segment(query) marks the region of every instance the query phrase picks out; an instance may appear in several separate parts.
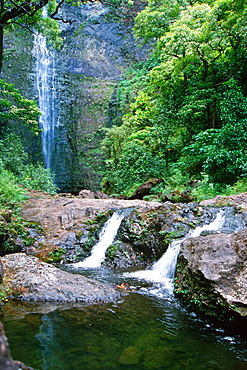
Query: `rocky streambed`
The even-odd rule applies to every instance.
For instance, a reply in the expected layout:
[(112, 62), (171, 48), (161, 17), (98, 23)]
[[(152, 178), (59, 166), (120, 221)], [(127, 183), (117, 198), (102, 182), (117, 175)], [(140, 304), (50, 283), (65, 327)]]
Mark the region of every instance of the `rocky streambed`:
[(209, 224), (215, 217), (220, 208), (227, 211), (228, 225), (218, 232), (187, 239), (182, 242), (175, 276), (175, 293), (188, 302), (208, 314), (217, 316), (224, 320), (233, 320), (237, 317), (247, 317), (246, 279), (247, 234), (245, 230), (247, 197), (246, 193), (233, 197), (214, 199), (206, 202), (183, 204), (163, 203), (138, 200), (124, 200), (108, 198), (100, 199), (99, 195), (83, 191), (78, 197), (67, 194), (52, 196), (33, 192), (23, 208), (23, 217), (29, 221), (29, 234), (30, 242), (27, 246), (18, 239), (19, 253), (2, 256), (4, 287), (11, 298), (24, 301), (59, 302), (102, 302), (116, 299), (120, 295), (115, 286), (95, 281), (76, 274), (71, 274), (61, 270), (58, 266), (83, 260), (90, 252), (91, 248), (99, 238), (99, 232), (107, 219), (117, 210), (126, 208), (130, 210), (122, 222), (115, 240), (107, 249), (104, 264), (113, 269), (146, 268), (162, 256), (171, 241), (182, 239), (198, 225)]

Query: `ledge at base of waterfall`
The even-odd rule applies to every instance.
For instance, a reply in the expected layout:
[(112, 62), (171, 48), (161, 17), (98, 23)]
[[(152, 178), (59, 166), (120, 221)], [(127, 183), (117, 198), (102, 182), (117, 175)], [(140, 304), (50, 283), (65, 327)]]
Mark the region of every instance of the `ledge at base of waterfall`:
[(63, 302), (67, 303), (74, 302), (107, 302), (116, 299), (119, 295), (115, 288), (109, 284), (96, 281), (77, 274), (72, 274), (61, 270), (52, 265), (39, 261), (37, 257), (28, 256), (23, 253), (16, 253), (2, 257), (1, 262), (3, 266), (3, 285), (8, 288), (7, 298), (10, 299), (12, 298), (28, 302)]
[[(212, 222), (222, 207), (210, 207), (210, 200), (205, 204), (179, 204), (121, 200), (117, 199), (88, 199), (71, 196), (56, 196), (52, 197), (40, 194), (33, 194), (23, 208), (23, 215), (27, 220), (38, 222), (43, 226), (45, 231), (42, 235), (38, 235), (31, 229), (30, 234), (37, 242), (26, 251), (32, 254), (38, 253), (39, 244), (46, 248), (50, 246), (60, 247), (70, 254), (70, 258), (77, 255), (87, 247), (89, 238), (99, 236), (98, 231), (103, 227), (93, 223), (97, 215), (111, 211), (111, 215), (116, 210), (131, 207), (137, 208), (130, 215), (123, 220), (115, 241), (108, 252), (108, 260), (103, 262), (112, 268), (125, 268), (122, 263), (124, 258), (131, 262), (130, 268), (137, 266), (137, 252), (144, 266), (152, 266), (153, 261), (160, 259), (168, 247), (168, 242), (175, 240), (182, 241), (175, 276), (175, 293), (207, 314), (219, 316), (224, 320), (232, 319), (232, 315), (246, 316), (247, 299), (246, 286), (247, 232), (244, 228), (247, 224), (246, 206), (247, 202), (247, 192), (230, 198), (226, 200), (227, 204), (232, 204), (232, 207), (225, 207), (227, 224), (209, 236), (210, 229), (201, 235), (183, 240), (185, 236), (196, 228)], [(58, 263), (69, 263), (79, 260), (63, 259)], [(96, 227), (94, 234), (90, 234), (92, 226)], [(81, 262), (89, 255), (90, 249), (87, 255), (81, 257)], [(149, 275), (149, 270), (144, 272)]]

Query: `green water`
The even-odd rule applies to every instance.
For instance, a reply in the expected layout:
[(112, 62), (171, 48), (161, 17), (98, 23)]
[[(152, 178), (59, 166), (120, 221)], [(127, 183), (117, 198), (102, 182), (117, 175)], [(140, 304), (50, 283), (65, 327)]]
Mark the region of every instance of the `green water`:
[[(67, 307), (61, 307), (49, 313), (30, 313), (19, 317), (11, 315), (11, 309), (4, 319), (5, 331), (8, 336), (13, 359), (19, 360), (36, 369), (55, 370), (107, 370), (114, 369), (119, 370), (126, 369), (131, 370), (154, 369), (224, 369), (235, 370), (247, 369), (247, 339), (226, 331), (208, 322), (198, 318), (196, 314), (187, 310), (171, 295), (161, 291), (155, 292), (149, 287), (138, 287), (136, 291), (114, 303), (87, 306)], [(98, 275), (100, 280), (107, 279), (112, 282), (123, 281), (120, 277), (113, 275), (107, 269), (105, 274)], [(23, 312), (23, 304), (14, 310), (19, 313)]]

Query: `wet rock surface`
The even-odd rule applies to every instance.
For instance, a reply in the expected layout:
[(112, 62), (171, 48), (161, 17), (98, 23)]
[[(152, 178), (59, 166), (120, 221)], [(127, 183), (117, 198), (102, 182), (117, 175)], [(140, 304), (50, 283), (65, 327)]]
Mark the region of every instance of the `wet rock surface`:
[[(30, 237), (34, 239), (34, 243), (24, 249), (26, 253), (34, 255), (48, 262), (54, 262), (71, 263), (79, 260), (83, 260), (89, 254), (92, 247), (98, 240), (100, 231), (107, 219), (112, 215), (114, 211), (125, 208), (135, 208), (144, 213), (161, 207), (161, 203), (136, 200), (129, 200), (84, 198), (72, 196), (62, 196), (58, 195), (53, 197), (38, 193), (33, 192), (23, 208), (22, 213), (23, 217), (30, 222), (35, 223), (42, 226), (42, 232), (34, 228), (30, 228)], [(59, 255), (59, 259), (53, 258)]]
[(235, 314), (247, 317), (247, 293), (246, 289), (247, 283), (247, 228), (244, 229), (234, 234), (215, 234), (187, 239), (182, 243), (176, 271), (176, 292), (186, 298), (192, 303), (196, 305), (207, 313), (217, 315), (221, 320), (233, 319), (232, 315)]
[[(30, 228), (30, 235), (35, 242), (23, 250), (29, 254), (35, 255), (47, 262), (71, 263), (83, 260), (90, 254), (90, 250), (99, 238), (99, 233), (107, 219), (116, 211), (123, 208), (133, 210), (122, 221), (115, 240), (106, 252), (105, 265), (116, 268), (121, 268), (146, 265), (160, 258), (166, 250), (170, 242), (184, 237), (197, 226), (211, 222), (219, 209), (215, 207), (201, 207), (197, 203), (181, 204), (151, 202), (140, 200), (133, 200), (82, 198), (80, 196), (58, 195), (54, 197), (32, 193), (28, 202), (24, 205), (22, 214), (25, 219), (39, 224), (44, 228), (42, 233)], [(245, 223), (243, 214), (235, 214), (231, 206), (228, 213), (233, 215), (230, 223), (234, 226), (231, 232), (234, 232), (235, 225), (239, 222)]]
[(240, 212), (246, 212), (247, 210), (247, 192), (228, 196), (217, 195), (215, 198), (205, 200), (200, 202), (199, 205), (203, 207), (214, 206), (219, 206), (217, 207), (224, 206), (233, 206), (237, 208)]
[(77, 274), (71, 274), (61, 270), (52, 265), (39, 261), (37, 257), (28, 256), (23, 253), (17, 253), (2, 257), (1, 261), (3, 265), (4, 273), (4, 284), (8, 286), (9, 294), (8, 298), (12, 298), (27, 301), (60, 302), (105, 302), (113, 300), (117, 298), (119, 294), (111, 285), (102, 283), (96, 281)]
[[(133, 210), (128, 217), (124, 218), (120, 226), (116, 239), (106, 252), (105, 264), (115, 268), (119, 268), (148, 265), (154, 261), (158, 260), (166, 251), (169, 245), (172, 241), (179, 240), (185, 237), (198, 226), (211, 223), (219, 211), (219, 208), (211, 207), (200, 207), (196, 204), (192, 203), (188, 205), (166, 202), (154, 209), (144, 211), (137, 209)], [(235, 231), (239, 227), (241, 230), (244, 226), (243, 214), (236, 214), (233, 207), (225, 207), (224, 211), (231, 225), (222, 227), (223, 232), (230, 233)], [(205, 233), (213, 233), (209, 231)]]
[(34, 370), (21, 362), (13, 360), (10, 353), (8, 341), (4, 331), (3, 325), (0, 321), (0, 369), (3, 370), (21, 370), (19, 369), (28, 370)]
[[(231, 319), (231, 315), (246, 316), (246, 231), (242, 230), (246, 226), (247, 220), (245, 209), (246, 193), (236, 196), (236, 204), (231, 196), (231, 206), (218, 207), (219, 203), (214, 199), (207, 202), (182, 204), (150, 202), (141, 200), (124, 200), (108, 198), (84, 198), (86, 191), (76, 197), (68, 194), (58, 195), (52, 197), (45, 194), (31, 193), (30, 198), (23, 207), (23, 215), (25, 219), (42, 226), (43, 230), (34, 227), (29, 230), (34, 243), (22, 250), (27, 254), (35, 256), (47, 261), (65, 264), (84, 260), (90, 253), (91, 248), (99, 240), (99, 233), (105, 222), (118, 209), (129, 208), (130, 212), (122, 221), (115, 240), (107, 249), (104, 264), (111, 268), (126, 269), (136, 267), (144, 268), (154, 261), (159, 259), (167, 249), (170, 242), (181, 239), (198, 226), (210, 223), (216, 216), (220, 209), (224, 210), (228, 222), (221, 227), (221, 233), (208, 231), (202, 233), (200, 237), (187, 239), (182, 244), (181, 252), (178, 259), (175, 287), (177, 294), (208, 314), (219, 315), (223, 318)], [(86, 285), (84, 293), (79, 293), (79, 299), (74, 293), (74, 288), (67, 294), (53, 288), (61, 301), (75, 300), (106, 300), (110, 297), (115, 297), (115, 292), (111, 293), (103, 289), (103, 294), (94, 291), (94, 286)], [(62, 277), (63, 272), (50, 265), (48, 271), (54, 273), (56, 270), (54, 281), (58, 278), (64, 280), (61, 287), (66, 290), (70, 283), (68, 279)], [(34, 299), (31, 292), (22, 292), (24, 299)], [(15, 280), (17, 286), (24, 287), (22, 277)], [(52, 299), (44, 290), (41, 296), (45, 299)], [(33, 273), (39, 275), (39, 270), (33, 268)], [(43, 284), (43, 288), (47, 282), (43, 275)], [(53, 283), (51, 279), (48, 286), (52, 287)], [(76, 287), (77, 274), (74, 282)], [(23, 265), (28, 265), (27, 260)], [(33, 281), (29, 280), (32, 287)]]

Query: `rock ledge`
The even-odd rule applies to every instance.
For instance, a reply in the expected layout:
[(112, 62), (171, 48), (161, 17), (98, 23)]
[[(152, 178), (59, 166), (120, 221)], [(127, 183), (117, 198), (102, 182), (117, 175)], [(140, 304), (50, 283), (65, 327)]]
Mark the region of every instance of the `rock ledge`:
[(15, 298), (24, 301), (62, 302), (107, 302), (116, 299), (119, 295), (115, 288), (108, 284), (95, 281), (78, 274), (71, 274), (61, 270), (52, 265), (39, 261), (38, 258), (21, 253), (14, 253), (16, 254), (7, 255), (1, 258), (3, 266), (3, 281), (5, 286), (8, 286), (10, 293), (10, 298)]

